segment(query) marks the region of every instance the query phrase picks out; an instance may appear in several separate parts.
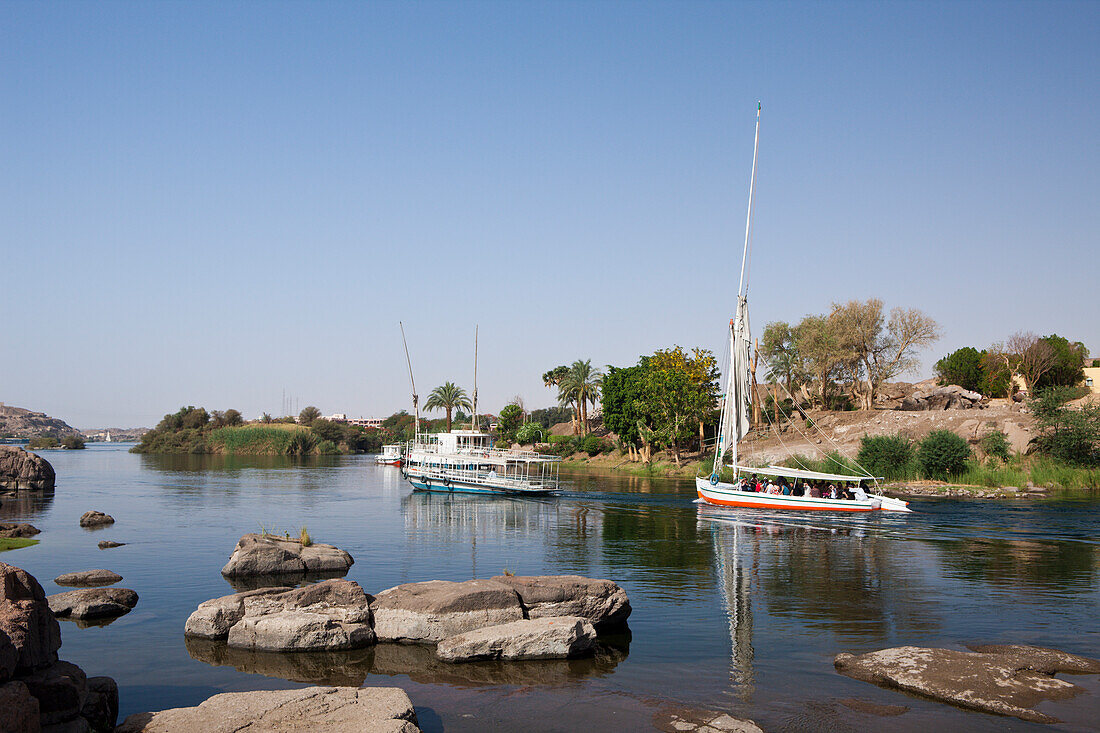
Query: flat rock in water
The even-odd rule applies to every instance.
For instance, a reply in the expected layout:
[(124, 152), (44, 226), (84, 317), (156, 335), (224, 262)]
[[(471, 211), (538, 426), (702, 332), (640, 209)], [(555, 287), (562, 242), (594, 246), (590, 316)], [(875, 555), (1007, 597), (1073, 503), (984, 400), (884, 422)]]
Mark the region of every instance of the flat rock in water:
[(477, 629), (446, 638), (438, 644), (436, 652), (439, 659), (450, 662), (462, 662), (499, 659), (504, 660), (559, 659), (580, 656), (593, 650), (596, 637), (595, 629), (587, 619), (573, 616), (560, 616), (529, 620), (522, 620), (500, 625)]
[(762, 729), (750, 720), (735, 718), (725, 713), (715, 711), (678, 708), (664, 708), (655, 715), (653, 720), (655, 728), (666, 733), (762, 733)]
[(153, 713), (140, 713), (128, 716), (114, 733), (182, 733), (186, 731), (202, 731), (206, 733), (234, 733), (241, 730), (256, 731), (307, 731), (311, 733), (418, 733), (417, 719), (408, 695), (399, 688), (312, 687), (294, 690), (243, 692), (214, 695), (196, 707), (171, 709)]
[(115, 522), (114, 518), (102, 512), (96, 511), (87, 511), (81, 517), (78, 524), (82, 527), (97, 527), (109, 525)]
[(302, 575), (313, 572), (329, 573), (346, 572), (354, 562), (349, 553), (327, 544), (314, 544), (304, 547), (298, 541), (250, 533), (240, 539), (230, 559), (220, 572), (227, 577), (276, 576)]
[(860, 655), (841, 653), (834, 660), (835, 666), (842, 674), (886, 687), (891, 687), (970, 709), (1044, 723), (1057, 722), (1052, 716), (1030, 709), (1044, 701), (1067, 699), (1082, 692), (1081, 688), (1053, 676), (1056, 672), (1078, 673), (1100, 673), (1100, 661), (1045, 648), (1019, 645), (972, 646), (976, 651), (967, 652), (934, 648), (898, 647)]
[(109, 570), (103, 569), (90, 570), (67, 573), (58, 576), (53, 580), (56, 584), (64, 586), (101, 586), (110, 585), (122, 581), (123, 577)]
[(123, 546), (127, 543), (123, 543), (112, 541), (108, 541), (104, 540), (99, 542), (97, 546), (101, 550)]
[(47, 597), (50, 609), (56, 616), (77, 619), (94, 619), (114, 617), (127, 613), (135, 607), (138, 600), (138, 594), (133, 590), (122, 588), (91, 588), (65, 592)]
[(524, 618), (523, 607), (518, 594), (513, 588), (492, 580), (473, 580), (461, 582), (435, 580), (401, 585), (383, 591), (376, 596), (372, 605), (374, 616), (374, 628), (379, 641), (389, 641), (413, 643), (435, 643), (453, 635), (480, 628), (518, 621)]
[(29, 538), (40, 533), (40, 531), (32, 525), (28, 523), (8, 523), (0, 522), (0, 537), (9, 538)]
[(627, 595), (619, 585), (609, 580), (587, 578), (577, 575), (516, 576), (493, 576), (492, 580), (511, 587), (518, 593), (530, 619), (558, 616), (578, 616), (588, 619), (598, 630), (623, 624), (632, 611)]
[(260, 593), (243, 598), (243, 616), (228, 630), (227, 643), (231, 647), (264, 651), (330, 651), (362, 648), (375, 643), (375, 634), (371, 626), (370, 598), (356, 582), (343, 580), (330, 580), (301, 588), (272, 594)]
[(228, 637), (229, 631), (244, 615), (244, 599), (252, 596), (286, 592), (293, 589), (285, 586), (260, 589), (233, 594), (206, 601), (200, 604), (187, 620), (185, 626), (185, 635), (199, 638), (224, 640)]

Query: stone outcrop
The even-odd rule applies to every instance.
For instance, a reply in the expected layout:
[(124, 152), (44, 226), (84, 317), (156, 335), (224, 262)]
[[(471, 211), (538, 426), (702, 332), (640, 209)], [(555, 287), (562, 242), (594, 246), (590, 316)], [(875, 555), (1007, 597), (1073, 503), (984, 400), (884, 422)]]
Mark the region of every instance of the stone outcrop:
[(98, 511), (88, 511), (83, 514), (79, 521), (79, 526), (87, 528), (106, 526), (114, 523), (115, 519), (109, 515)]
[(313, 733), (358, 733), (365, 730), (374, 733), (418, 733), (417, 719), (409, 696), (399, 688), (312, 687), (295, 690), (226, 693), (213, 696), (196, 707), (171, 709), (153, 713), (139, 713), (130, 716), (116, 729), (116, 733), (180, 733), (184, 731), (202, 731), (206, 733), (233, 733), (240, 730), (267, 731), (309, 730)]
[(0, 538), (30, 538), (40, 533), (40, 531), (32, 525), (28, 523), (6, 523), (0, 522)]
[(0, 434), (12, 435), (21, 438), (29, 438), (51, 436), (60, 439), (68, 435), (80, 435), (79, 431), (61, 420), (42, 413), (0, 403)]
[(843, 653), (836, 656), (833, 664), (842, 674), (885, 687), (890, 687), (966, 708), (1043, 723), (1058, 722), (1052, 715), (1031, 709), (1041, 702), (1071, 698), (1083, 691), (1080, 687), (1055, 677), (1054, 673), (1100, 674), (1100, 661), (1046, 648), (1016, 645), (973, 646), (969, 652), (933, 648), (899, 647), (858, 655)]
[(440, 659), (450, 662), (463, 662), (485, 660), (498, 660), (561, 659), (583, 655), (592, 651), (595, 643), (596, 631), (587, 619), (575, 616), (561, 616), (516, 621), (506, 624), (476, 629), (446, 638), (437, 645), (436, 653)]
[(244, 600), (250, 596), (280, 593), (293, 590), (289, 587), (273, 587), (227, 595), (204, 602), (190, 615), (185, 624), (185, 636), (217, 640), (227, 639), (230, 629), (244, 616)]
[(902, 399), (897, 409), (907, 411), (983, 408), (983, 395), (967, 390), (957, 385), (940, 386), (928, 391), (916, 390)]
[(519, 596), (513, 588), (493, 580), (473, 580), (461, 582), (435, 580), (401, 585), (383, 591), (376, 596), (372, 607), (374, 614), (374, 628), (379, 640), (407, 643), (435, 643), (453, 635), (479, 628), (498, 625), (524, 619), (524, 610)]
[(504, 575), (492, 577), (493, 581), (509, 586), (517, 592), (526, 611), (525, 616), (531, 619), (560, 616), (578, 616), (587, 619), (597, 630), (610, 628), (623, 624), (632, 611), (627, 595), (619, 585), (610, 580), (592, 579), (576, 575), (538, 576), (512, 576)]
[(60, 593), (46, 597), (50, 610), (58, 617), (87, 620), (94, 619), (113, 618), (127, 613), (135, 607), (138, 601), (138, 594), (133, 590), (122, 588), (89, 588)]
[(304, 547), (297, 541), (251, 533), (243, 536), (239, 541), (227, 564), (221, 570), (222, 575), (231, 578), (243, 578), (259, 576), (301, 576), (310, 573), (346, 573), (354, 561), (349, 553), (327, 544), (312, 544)]
[(751, 720), (736, 718), (727, 714), (715, 711), (677, 708), (661, 710), (654, 718), (654, 723), (657, 730), (673, 733), (763, 733), (762, 729)]
[(127, 543), (123, 543), (112, 541), (105, 541), (100, 541), (97, 545), (100, 550), (113, 548), (123, 546)]
[(270, 594), (253, 594), (243, 599), (243, 617), (228, 630), (227, 644), (232, 647), (268, 651), (342, 650), (360, 648), (375, 643), (375, 634), (371, 626), (370, 598), (356, 582), (342, 580), (329, 580), (299, 589)]
[(35, 579), (23, 570), (0, 563), (0, 731), (37, 731), (51, 725), (50, 731), (111, 731), (116, 721), (118, 708), (118, 690), (113, 680), (104, 676), (88, 679), (80, 667), (59, 659), (57, 653), (61, 645), (59, 625), (49, 608), (44, 591)]
[(20, 490), (50, 491), (54, 490), (56, 477), (53, 467), (44, 459), (19, 447), (0, 445), (0, 488)]
[(58, 585), (65, 586), (88, 587), (112, 585), (124, 579), (123, 577), (109, 570), (103, 569), (94, 569), (67, 573), (57, 576), (53, 581)]

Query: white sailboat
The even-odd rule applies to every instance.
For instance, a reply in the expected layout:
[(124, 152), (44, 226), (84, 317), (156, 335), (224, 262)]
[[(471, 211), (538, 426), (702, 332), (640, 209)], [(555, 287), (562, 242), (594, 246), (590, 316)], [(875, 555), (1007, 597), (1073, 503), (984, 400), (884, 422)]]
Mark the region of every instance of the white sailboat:
[[(909, 512), (907, 502), (876, 494), (869, 494), (862, 488), (861, 481), (875, 482), (875, 478), (867, 474), (857, 476), (828, 473), (771, 465), (760, 467), (738, 465), (738, 443), (748, 432), (751, 426), (751, 410), (754, 397), (750, 372), (750, 329), (748, 316), (746, 267), (749, 257), (761, 110), (758, 103), (754, 149), (746, 227), (736, 315), (730, 322), (730, 368), (722, 401), (715, 459), (710, 477), (696, 477), (697, 492), (701, 501), (720, 506), (791, 510), (866, 512), (879, 510)], [(806, 482), (829, 483), (843, 487), (853, 483), (849, 499), (813, 496), (808, 489), (801, 489), (806, 493), (777, 494), (751, 490), (752, 486), (742, 479), (749, 476), (794, 479), (796, 486), (807, 487)], [(730, 465), (734, 474), (733, 484), (721, 481), (723, 459), (727, 452), (731, 455)]]

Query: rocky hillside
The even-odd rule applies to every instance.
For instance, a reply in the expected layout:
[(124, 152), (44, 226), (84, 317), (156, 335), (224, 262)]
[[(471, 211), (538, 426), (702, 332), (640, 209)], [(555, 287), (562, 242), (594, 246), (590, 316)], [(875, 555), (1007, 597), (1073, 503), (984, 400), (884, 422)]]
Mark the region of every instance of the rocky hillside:
[(8, 406), (0, 402), (0, 437), (28, 438), (46, 436), (52, 436), (59, 439), (67, 435), (80, 435), (79, 431), (63, 421), (40, 412), (33, 412), (23, 408)]

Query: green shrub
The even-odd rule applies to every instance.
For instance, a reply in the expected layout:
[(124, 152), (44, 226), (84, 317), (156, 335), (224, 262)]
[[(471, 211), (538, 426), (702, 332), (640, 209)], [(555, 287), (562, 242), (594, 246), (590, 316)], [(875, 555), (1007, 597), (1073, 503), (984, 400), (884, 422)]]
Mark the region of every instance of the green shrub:
[(331, 455), (338, 454), (339, 450), (334, 442), (330, 440), (323, 440), (318, 444), (316, 449), (319, 454), (324, 455)]
[(967, 468), (967, 461), (971, 456), (971, 450), (965, 439), (948, 430), (939, 430), (931, 432), (921, 443), (917, 455), (922, 474), (926, 477), (946, 480), (950, 476), (960, 474)]
[(57, 448), (59, 445), (58, 440), (52, 436), (41, 436), (39, 437), (32, 438), (28, 441), (27, 448), (31, 450)]
[(582, 449), (590, 456), (598, 455), (604, 448), (604, 442), (601, 438), (591, 435), (583, 440)]
[(993, 458), (997, 458), (1007, 462), (1010, 454), (1010, 445), (1006, 434), (1002, 430), (996, 429), (991, 432), (982, 438), (979, 444), (986, 456)]
[(310, 455), (318, 445), (318, 438), (310, 432), (306, 431), (295, 431), (288, 442), (284, 453), (291, 456), (298, 455)]
[(62, 439), (61, 444), (64, 448), (71, 449), (85, 449), (85, 441), (82, 435), (76, 434), (69, 434)]
[(537, 441), (545, 441), (545, 437), (547, 433), (546, 429), (537, 423), (529, 422), (521, 426), (516, 432), (516, 441), (522, 444), (533, 443)]
[(1041, 391), (1029, 405), (1036, 418), (1039, 435), (1033, 440), (1041, 452), (1066, 463), (1085, 466), (1100, 465), (1100, 406), (1086, 404), (1078, 409), (1066, 408), (1063, 403), (1073, 397), (1074, 389), (1067, 387), (1053, 387)]
[(899, 434), (891, 436), (863, 436), (859, 452), (856, 460), (873, 475), (889, 478), (902, 477), (908, 470), (913, 458), (913, 446), (907, 438)]

